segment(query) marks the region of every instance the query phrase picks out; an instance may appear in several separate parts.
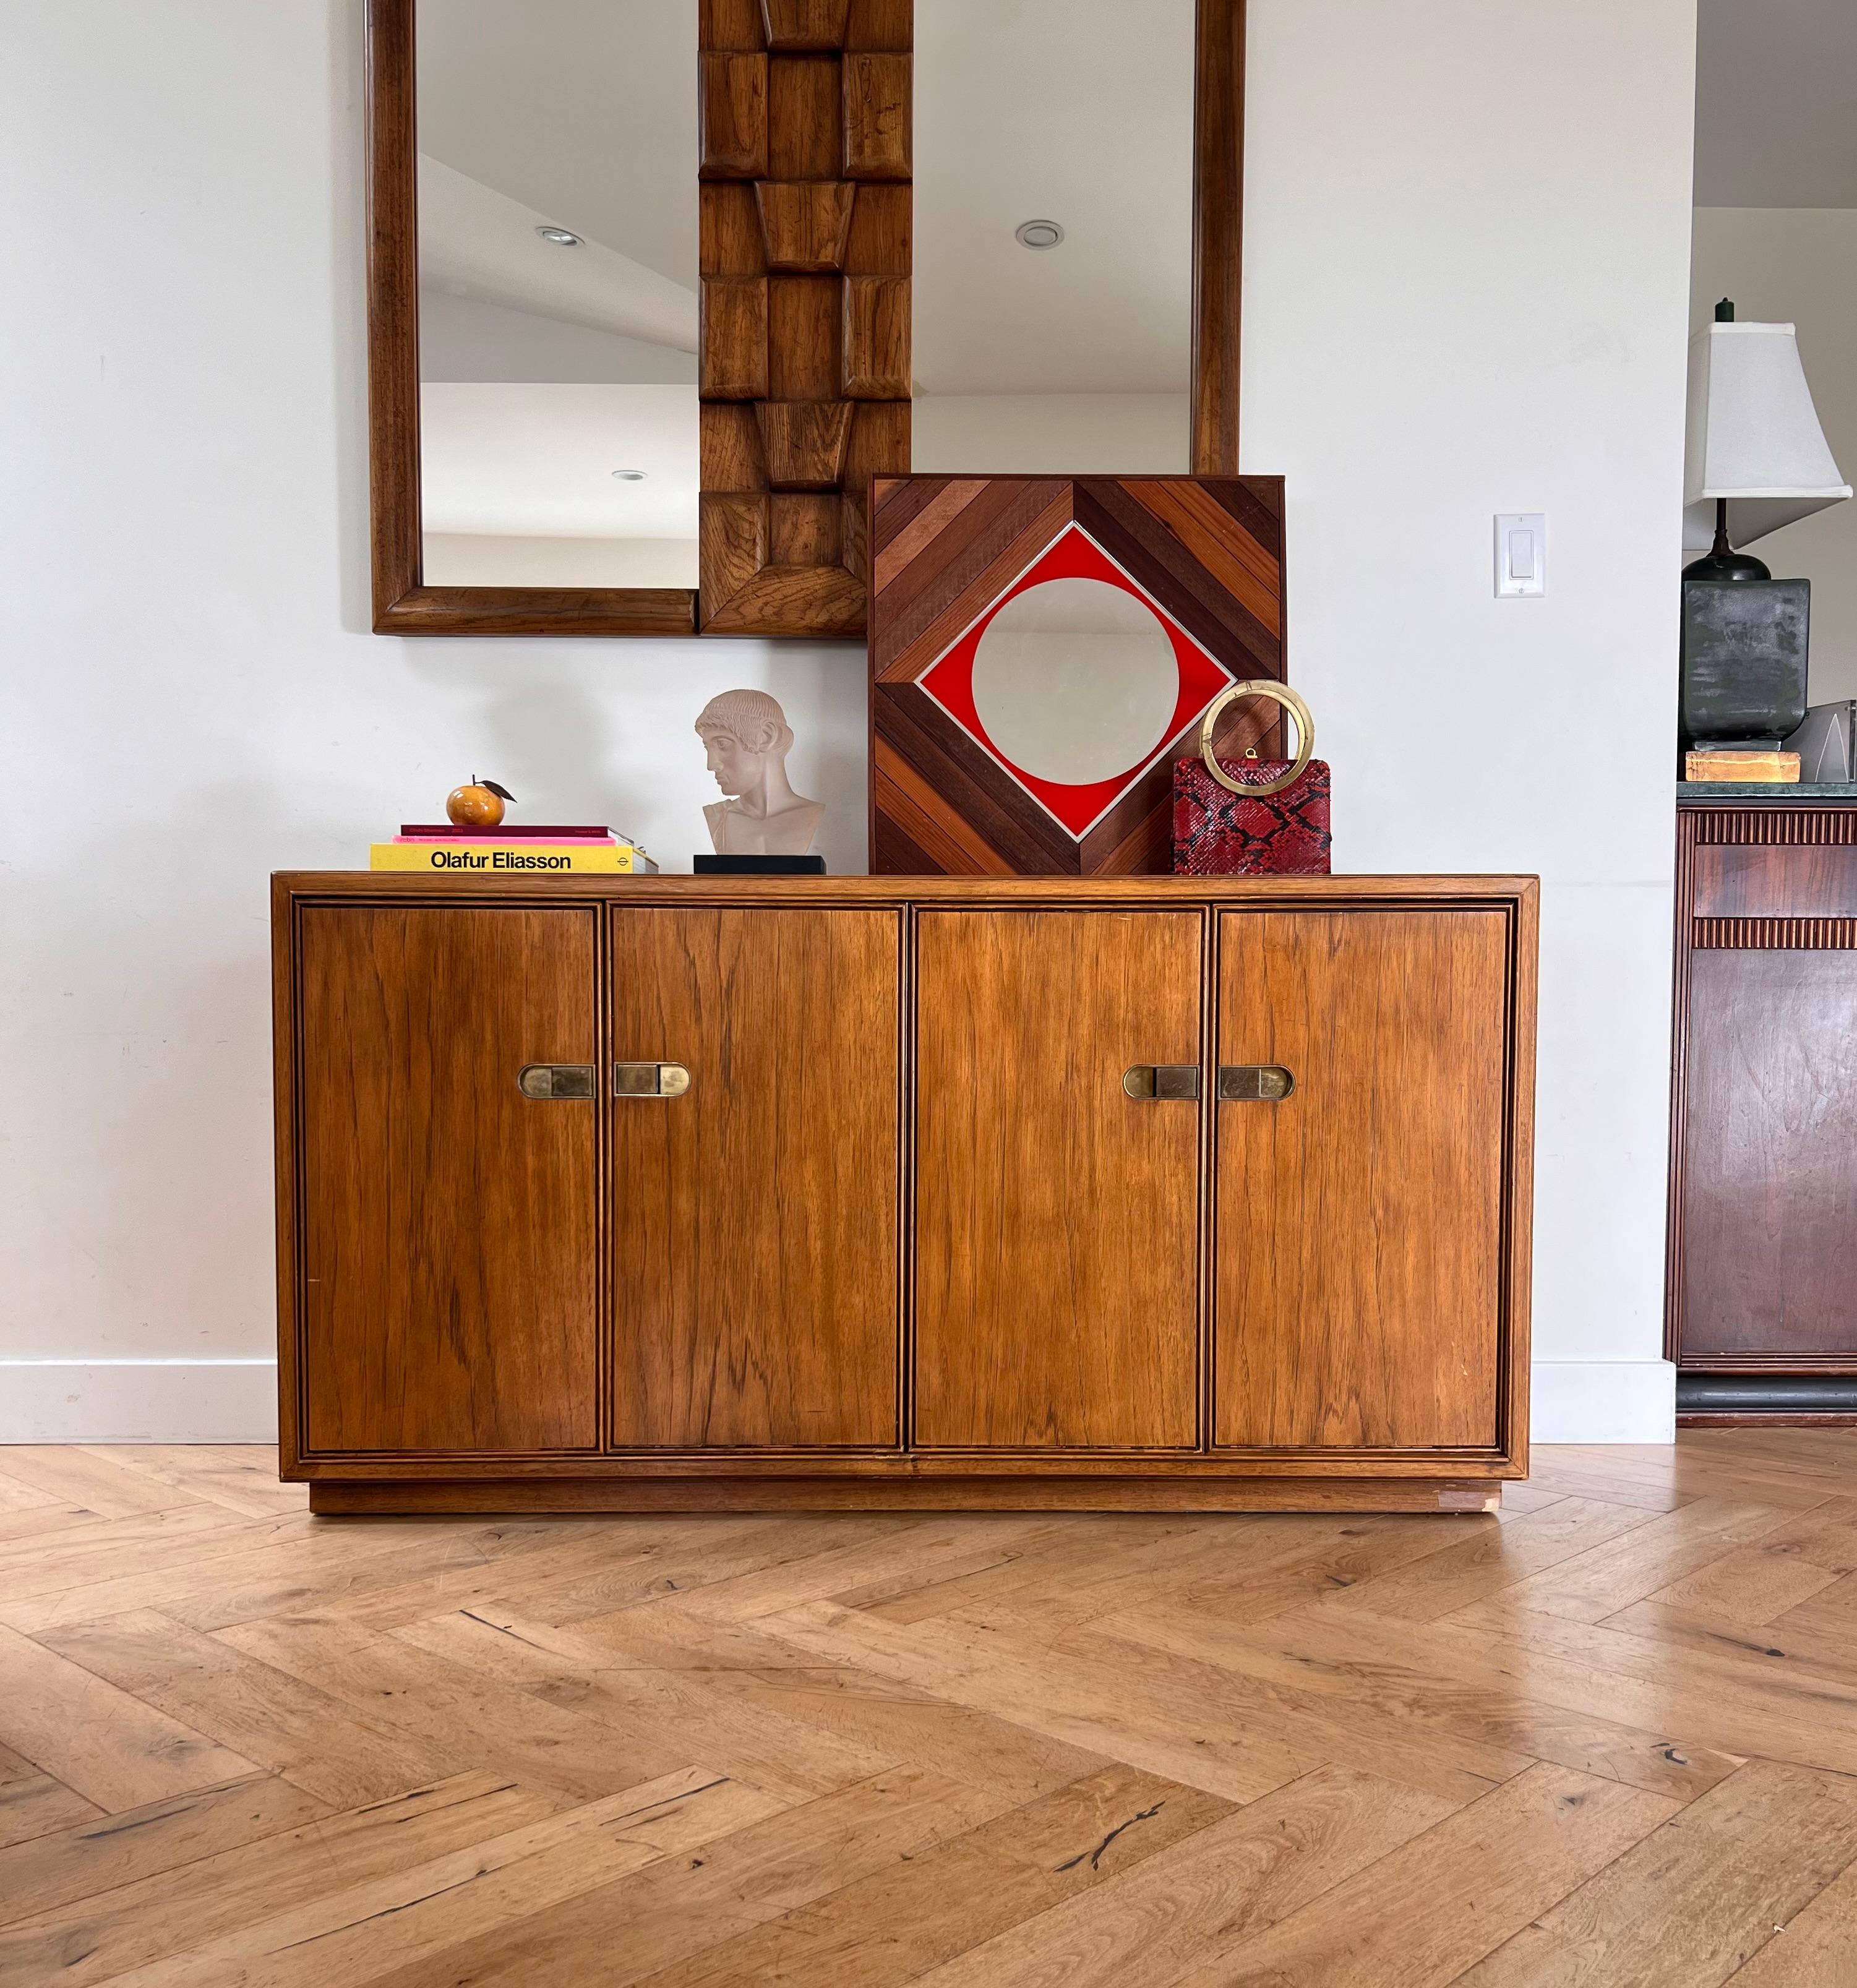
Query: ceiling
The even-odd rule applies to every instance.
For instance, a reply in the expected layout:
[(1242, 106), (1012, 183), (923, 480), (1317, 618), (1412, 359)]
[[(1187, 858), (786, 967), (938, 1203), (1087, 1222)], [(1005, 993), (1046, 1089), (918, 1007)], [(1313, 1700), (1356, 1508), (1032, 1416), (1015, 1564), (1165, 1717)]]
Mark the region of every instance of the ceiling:
[(1695, 205), (1706, 207), (1857, 208), (1857, 0), (1700, 0)]
[(462, 174), (694, 292), (697, 280), (697, 69), (695, 0), (416, 0), (418, 148)]

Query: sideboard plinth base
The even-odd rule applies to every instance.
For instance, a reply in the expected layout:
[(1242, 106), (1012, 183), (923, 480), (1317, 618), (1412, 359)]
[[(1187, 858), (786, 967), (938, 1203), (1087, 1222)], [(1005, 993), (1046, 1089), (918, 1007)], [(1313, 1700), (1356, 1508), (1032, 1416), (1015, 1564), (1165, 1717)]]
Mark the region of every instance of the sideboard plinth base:
[(784, 1479), (745, 1477), (311, 1482), (310, 1510), (317, 1514), (685, 1513), (709, 1512), (1027, 1511), (1493, 1513), (1500, 1508), (1502, 1484), (1491, 1480), (1242, 1478), (935, 1478), (879, 1482), (846, 1478)]

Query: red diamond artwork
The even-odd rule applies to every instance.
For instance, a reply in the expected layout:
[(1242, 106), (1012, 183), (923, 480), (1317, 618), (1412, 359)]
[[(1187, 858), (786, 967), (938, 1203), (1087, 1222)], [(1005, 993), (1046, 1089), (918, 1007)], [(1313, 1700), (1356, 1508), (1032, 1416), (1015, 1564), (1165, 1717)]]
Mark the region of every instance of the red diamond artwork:
[(1064, 830), (1079, 844), (1235, 677), (1078, 524), (1072, 521), (916, 679), (916, 685)]

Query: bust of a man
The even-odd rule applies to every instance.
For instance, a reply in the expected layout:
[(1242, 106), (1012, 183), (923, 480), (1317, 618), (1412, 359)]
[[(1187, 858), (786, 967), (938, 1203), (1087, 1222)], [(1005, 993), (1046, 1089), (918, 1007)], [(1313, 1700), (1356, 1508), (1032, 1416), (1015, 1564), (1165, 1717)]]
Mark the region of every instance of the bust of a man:
[(798, 855), (807, 854), (825, 809), (823, 804), (796, 794), (787, 779), (784, 761), (794, 739), (778, 702), (763, 691), (737, 688), (712, 698), (696, 720), (695, 729), (706, 746), (708, 766), (726, 800), (703, 809), (715, 849), (719, 854), (742, 855)]

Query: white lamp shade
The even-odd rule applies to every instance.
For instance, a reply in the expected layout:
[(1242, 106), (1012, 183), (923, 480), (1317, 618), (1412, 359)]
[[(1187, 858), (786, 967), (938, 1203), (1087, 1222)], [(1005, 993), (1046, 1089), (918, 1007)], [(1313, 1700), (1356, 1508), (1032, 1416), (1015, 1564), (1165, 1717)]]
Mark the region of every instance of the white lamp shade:
[(1717, 499), (1728, 499), (1728, 532), (1731, 546), (1742, 546), (1852, 495), (1852, 486), (1844, 482), (1819, 424), (1801, 365), (1792, 324), (1730, 322), (1711, 323), (1691, 340), (1683, 542), (1686, 550), (1706, 549), (1713, 541)]

